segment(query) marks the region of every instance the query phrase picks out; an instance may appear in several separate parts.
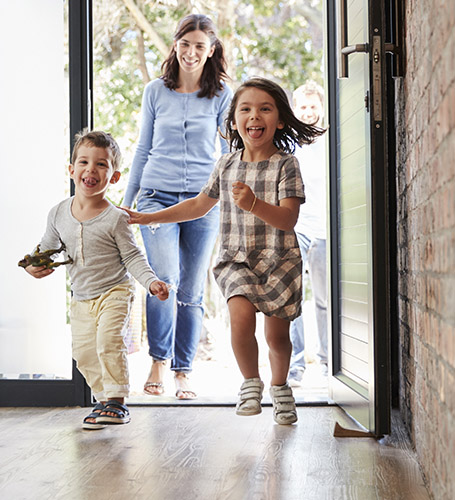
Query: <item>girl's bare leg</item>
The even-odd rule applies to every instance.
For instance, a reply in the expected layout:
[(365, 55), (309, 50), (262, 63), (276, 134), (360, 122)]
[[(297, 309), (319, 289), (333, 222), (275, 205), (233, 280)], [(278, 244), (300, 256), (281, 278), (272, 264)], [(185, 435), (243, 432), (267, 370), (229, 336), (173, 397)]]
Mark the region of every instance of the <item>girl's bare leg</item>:
[(286, 384), (288, 374), (292, 349), (289, 333), (290, 322), (276, 317), (271, 317), (265, 316), (265, 336), (269, 349), (269, 357), (272, 375), (271, 382), (272, 387)]
[(259, 377), (258, 360), (258, 344), (255, 336), (256, 320), (256, 310), (249, 300), (242, 296), (235, 296), (228, 300), (228, 307), (230, 316), (231, 332), (231, 344), (240, 370), (244, 378), (246, 379)]

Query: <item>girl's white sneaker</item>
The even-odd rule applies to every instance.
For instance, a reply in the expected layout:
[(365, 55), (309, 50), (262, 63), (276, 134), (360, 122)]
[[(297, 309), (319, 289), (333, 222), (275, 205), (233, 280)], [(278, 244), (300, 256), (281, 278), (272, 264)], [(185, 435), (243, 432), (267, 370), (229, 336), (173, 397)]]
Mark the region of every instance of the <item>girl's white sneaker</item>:
[(281, 386), (270, 386), (270, 394), (273, 406), (273, 416), (276, 423), (283, 425), (293, 424), (298, 420), (295, 402), (291, 388), (287, 383)]
[(244, 416), (256, 415), (262, 412), (261, 402), (264, 385), (260, 378), (251, 378), (249, 379), (245, 379), (241, 386), (239, 394), (239, 400), (236, 406), (236, 414)]

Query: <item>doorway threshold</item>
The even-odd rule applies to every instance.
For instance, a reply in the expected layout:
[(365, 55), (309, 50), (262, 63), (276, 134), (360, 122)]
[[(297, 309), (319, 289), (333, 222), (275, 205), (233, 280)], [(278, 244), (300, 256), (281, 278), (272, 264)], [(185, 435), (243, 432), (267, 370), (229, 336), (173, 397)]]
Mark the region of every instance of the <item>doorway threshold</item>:
[[(163, 381), (164, 393), (159, 396), (146, 395), (143, 391), (143, 386), (146, 380), (150, 369), (151, 359), (146, 352), (142, 351), (130, 356), (130, 376), (131, 390), (130, 397), (126, 399), (126, 404), (134, 406), (235, 406), (237, 402), (237, 397), (242, 380), (234, 358), (219, 359), (215, 360), (199, 359), (195, 360), (193, 371), (189, 376), (190, 387), (198, 394), (197, 399), (189, 400), (180, 400), (175, 397), (176, 390), (172, 371), (168, 367)], [(292, 387), (297, 406), (328, 406), (328, 377), (322, 374), (319, 364), (315, 362), (308, 364), (302, 379), (301, 387)], [(261, 377), (265, 385), (262, 402), (263, 406), (271, 406), (271, 401), (268, 392), (271, 377), (268, 360), (264, 359), (260, 364)]]

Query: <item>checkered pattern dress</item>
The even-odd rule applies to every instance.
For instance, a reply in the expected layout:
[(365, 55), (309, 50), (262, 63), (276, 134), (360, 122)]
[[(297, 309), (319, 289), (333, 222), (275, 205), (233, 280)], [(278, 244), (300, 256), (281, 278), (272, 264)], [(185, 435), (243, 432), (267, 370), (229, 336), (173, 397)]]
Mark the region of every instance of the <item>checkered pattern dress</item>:
[(256, 162), (245, 162), (241, 160), (242, 150), (221, 157), (202, 191), (210, 197), (220, 199), (220, 252), (213, 271), (217, 282), (226, 300), (237, 295), (245, 296), (260, 311), (269, 316), (274, 316), (291, 321), (301, 314), (302, 286), (302, 263), (297, 239), (294, 231), (284, 231), (267, 224), (254, 215), (237, 207), (232, 198), (232, 182), (240, 181), (248, 185), (258, 198), (274, 205), (279, 205), (279, 200), (290, 197), (299, 197), (303, 203), (305, 199), (303, 184), (297, 159), (292, 155), (279, 151), (266, 161)]

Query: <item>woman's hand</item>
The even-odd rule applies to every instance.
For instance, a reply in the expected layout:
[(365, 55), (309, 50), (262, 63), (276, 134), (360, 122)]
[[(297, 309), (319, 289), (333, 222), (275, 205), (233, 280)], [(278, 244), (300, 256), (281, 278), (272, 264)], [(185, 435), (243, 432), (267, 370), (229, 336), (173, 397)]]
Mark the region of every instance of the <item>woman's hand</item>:
[(168, 298), (169, 294), (169, 288), (167, 284), (165, 282), (161, 281), (155, 281), (151, 283), (150, 288), (150, 293), (158, 298), (159, 300), (164, 301)]
[(125, 207), (121, 206), (122, 207), (117, 207), (128, 213), (129, 217), (128, 223), (130, 224), (134, 224), (147, 225), (153, 223), (153, 213), (143, 213), (137, 212)]
[(232, 184), (232, 194), (234, 202), (238, 207), (249, 212), (250, 212), (254, 204), (256, 197), (255, 195), (249, 186), (239, 181), (237, 181)]

